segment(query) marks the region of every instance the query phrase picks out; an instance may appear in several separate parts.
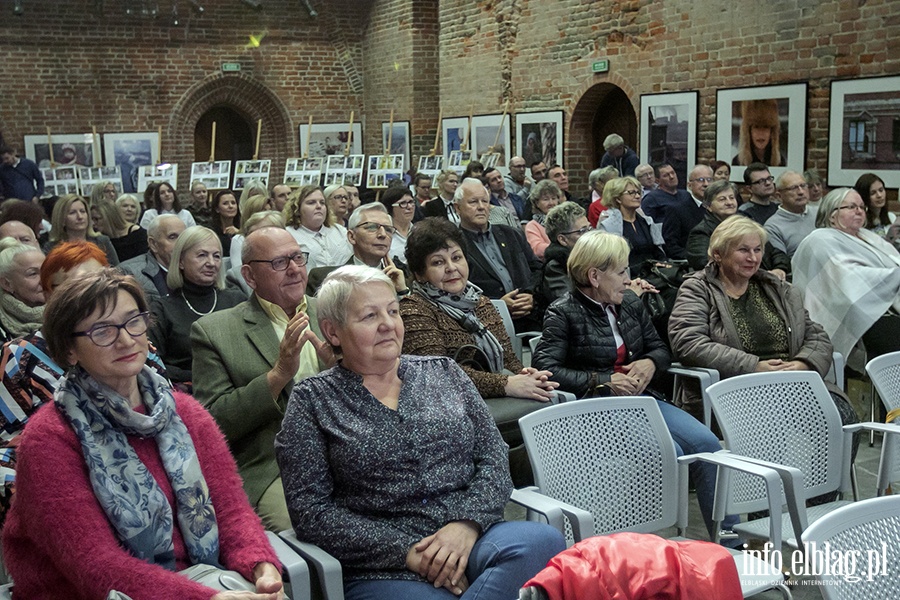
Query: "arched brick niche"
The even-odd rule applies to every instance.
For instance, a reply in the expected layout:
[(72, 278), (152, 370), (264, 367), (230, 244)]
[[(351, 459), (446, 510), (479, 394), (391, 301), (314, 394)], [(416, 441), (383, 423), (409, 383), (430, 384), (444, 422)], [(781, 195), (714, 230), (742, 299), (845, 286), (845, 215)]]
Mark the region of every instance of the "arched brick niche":
[(282, 177), (286, 159), (299, 153), (296, 143), (296, 135), (288, 112), (281, 100), (266, 86), (249, 75), (239, 74), (216, 74), (208, 77), (189, 88), (175, 105), (169, 123), (168, 132), (162, 140), (164, 159), (179, 163), (179, 189), (187, 189), (190, 175), (190, 165), (194, 160), (194, 134), (197, 123), (205, 112), (215, 106), (227, 106), (242, 114), (253, 124), (253, 135), (255, 140), (257, 120), (262, 119), (259, 153), (259, 159), (272, 159), (272, 178), (277, 179)]

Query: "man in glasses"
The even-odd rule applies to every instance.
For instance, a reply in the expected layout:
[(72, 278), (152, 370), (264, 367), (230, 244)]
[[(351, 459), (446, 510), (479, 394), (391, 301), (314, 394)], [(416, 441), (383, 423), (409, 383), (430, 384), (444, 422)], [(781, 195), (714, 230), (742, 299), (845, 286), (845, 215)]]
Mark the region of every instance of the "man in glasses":
[[(382, 203), (368, 203), (360, 206), (349, 218), (347, 232), (347, 238), (353, 250), (353, 256), (344, 264), (349, 265), (362, 265), (380, 269), (393, 281), (397, 293), (401, 296), (409, 294), (404, 271), (393, 262), (389, 256), (395, 230), (392, 219)], [(307, 290), (310, 295), (314, 295), (326, 277), (341, 265), (318, 267), (310, 270)]]
[(767, 166), (759, 162), (754, 162), (747, 166), (744, 172), (744, 180), (751, 195), (750, 201), (739, 207), (739, 211), (754, 220), (761, 225), (765, 224), (768, 219), (774, 215), (778, 208), (778, 204), (774, 200), (776, 188), (774, 184), (775, 178), (771, 175)]
[(791, 258), (801, 241), (815, 229), (815, 224), (817, 209), (809, 204), (809, 186), (802, 174), (790, 170), (785, 172), (776, 180), (776, 186), (781, 204), (775, 213), (766, 221), (764, 228), (769, 235), (769, 240), (773, 246), (786, 253)]
[(713, 179), (713, 171), (708, 165), (698, 164), (691, 171), (688, 177), (689, 200), (681, 196), (667, 208), (665, 221), (663, 223), (662, 232), (666, 247), (666, 255), (673, 259), (687, 259), (686, 248), (688, 236), (693, 228), (702, 221), (707, 211), (703, 202), (706, 190)]
[(280, 428), (284, 410), (294, 383), (333, 365), (334, 356), (329, 345), (322, 341), (317, 322), (314, 299), (306, 295), (306, 254), (289, 232), (282, 228), (264, 227), (247, 235), (241, 254), (241, 273), (253, 292), (250, 299), (233, 308), (213, 313), (196, 321), (191, 330), (194, 390), (196, 397), (214, 417), (225, 435), (236, 460), (248, 497), (268, 529), (278, 531), (291, 527), (274, 450), (274, 438)]

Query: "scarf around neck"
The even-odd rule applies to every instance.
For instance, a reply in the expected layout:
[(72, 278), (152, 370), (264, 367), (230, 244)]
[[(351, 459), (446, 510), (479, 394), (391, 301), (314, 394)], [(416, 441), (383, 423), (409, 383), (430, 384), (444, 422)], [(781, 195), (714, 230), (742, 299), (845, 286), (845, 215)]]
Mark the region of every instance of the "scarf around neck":
[(14, 337), (29, 335), (41, 328), (44, 306), (30, 307), (10, 293), (0, 292), (0, 320), (9, 333)]
[(123, 545), (136, 557), (174, 571), (176, 567), (174, 550), (172, 509), (165, 495), (126, 437), (130, 435), (156, 439), (161, 459), (175, 496), (179, 527), (193, 564), (202, 563), (218, 566), (219, 542), (216, 516), (190, 434), (175, 409), (175, 403), (169, 384), (145, 365), (137, 377), (143, 404), (149, 414), (141, 414), (131, 408), (127, 399), (96, 380), (80, 367), (71, 370), (56, 393), (54, 403), (71, 425), (81, 445), (93, 490)]
[(504, 367), (503, 354), (503, 349), (495, 335), (484, 326), (475, 314), (475, 309), (482, 295), (482, 289), (468, 281), (462, 294), (452, 294), (439, 289), (429, 282), (422, 282), (414, 281), (413, 290), (436, 305), (441, 310), (453, 319), (466, 331), (474, 336), (476, 345), (486, 356), (490, 370), (494, 373), (501, 373)]

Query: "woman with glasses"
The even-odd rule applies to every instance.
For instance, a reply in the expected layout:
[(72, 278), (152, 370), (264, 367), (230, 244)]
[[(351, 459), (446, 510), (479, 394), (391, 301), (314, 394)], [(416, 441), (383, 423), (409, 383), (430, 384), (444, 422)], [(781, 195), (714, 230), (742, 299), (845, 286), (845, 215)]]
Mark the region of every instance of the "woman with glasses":
[(406, 331), (403, 346), (403, 353), (424, 356), (446, 356), (456, 359), (484, 398), (515, 397), (547, 402), (556, 384), (548, 382), (549, 372), (525, 368), (515, 354), (499, 313), (482, 291), (468, 280), (468, 265), (462, 249), (465, 243), (460, 229), (443, 219), (429, 218), (419, 223), (408, 240), (406, 257), (414, 278), (411, 288), (412, 293), (400, 302), (400, 311)]
[(346, 188), (340, 185), (330, 185), (325, 188), (323, 193), (336, 222), (344, 226), (346, 226), (351, 210), (350, 205), (350, 196)]
[[(394, 230), (389, 255), (395, 262), (404, 260), (406, 244), (409, 236), (413, 229), (413, 222), (416, 210), (416, 202), (408, 189), (400, 187), (393, 187), (387, 189), (382, 195), (380, 201), (385, 207), (392, 219)], [(430, 188), (430, 177), (427, 182)]]
[(532, 219), (524, 225), (524, 229), (527, 241), (538, 258), (543, 260), (545, 251), (550, 244), (550, 239), (547, 234), (545, 224), (547, 213), (560, 203), (565, 201), (565, 197), (556, 183), (551, 180), (544, 180), (534, 185), (528, 197), (532, 211)]
[(319, 187), (314, 185), (306, 185), (299, 188), (291, 194), (283, 212), (288, 231), (309, 254), (307, 269), (311, 270), (317, 267), (343, 265), (354, 254), (347, 238), (347, 229), (337, 222), (328, 202)]
[(572, 249), (580, 237), (593, 229), (583, 208), (574, 202), (563, 202), (550, 210), (545, 221), (546, 232), (551, 241), (545, 251), (543, 276), (541, 282), (541, 290), (543, 298), (549, 303), (563, 296), (570, 289), (567, 262)]
[(179, 572), (195, 565), (225, 566), (253, 583), (257, 594), (240, 597), (274, 600), (283, 596), (280, 567), (256, 515), (249, 504), (226, 443), (211, 416), (191, 397), (172, 390), (165, 380), (145, 365), (149, 350), (147, 333), (150, 318), (143, 292), (134, 279), (108, 269), (66, 282), (50, 299), (43, 327), (51, 358), (70, 369), (49, 406), (33, 416), (19, 446), (18, 499), (10, 511), (3, 534), (4, 557), (19, 596), (35, 598), (104, 598), (114, 589), (135, 600), (155, 598), (189, 598), (221, 600), (238, 597), (197, 583)]
[(874, 232), (866, 229), (866, 205), (858, 192), (849, 188), (839, 188), (826, 195), (819, 204), (816, 221), (817, 229), (802, 241), (792, 259), (793, 283), (805, 293), (805, 305), (812, 319), (821, 324), (830, 337), (835, 349), (847, 357), (859, 340), (863, 340), (867, 359), (900, 349), (900, 252)]
[(635, 274), (640, 271), (641, 264), (649, 260), (663, 261), (667, 260), (662, 232), (662, 225), (655, 223), (651, 217), (645, 215), (641, 209), (642, 192), (640, 184), (635, 177), (622, 177), (609, 180), (603, 190), (603, 204), (609, 208), (607, 217), (599, 225), (604, 230), (624, 237), (630, 244), (629, 266)]
[(425, 217), (440, 217), (448, 219), (456, 225), (459, 226), (459, 217), (454, 206), (453, 199), (460, 182), (460, 177), (455, 171), (448, 169), (443, 171), (437, 176), (436, 181), (439, 192), (438, 197), (435, 198), (423, 205), (423, 212)]
[(189, 333), (193, 323), (203, 316), (233, 307), (247, 299), (240, 290), (225, 287), (225, 274), (222, 265), (222, 248), (218, 237), (214, 231), (204, 227), (195, 226), (186, 229), (179, 237), (173, 249), (167, 276), (167, 284), (171, 291), (170, 295), (154, 301), (151, 308), (154, 318), (150, 336), (168, 370), (171, 380), (187, 390), (191, 390), (192, 370), (192, 354)]

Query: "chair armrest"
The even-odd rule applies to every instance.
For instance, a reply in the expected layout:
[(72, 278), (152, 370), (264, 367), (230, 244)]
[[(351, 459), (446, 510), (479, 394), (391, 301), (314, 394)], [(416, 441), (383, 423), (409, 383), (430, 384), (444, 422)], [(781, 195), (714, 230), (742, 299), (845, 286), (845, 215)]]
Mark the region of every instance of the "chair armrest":
[(845, 382), (844, 373), (846, 361), (840, 352), (834, 351), (833, 354), (833, 361), (831, 367), (825, 377), (825, 380), (833, 382), (836, 386), (842, 390), (845, 390)]
[(555, 391), (556, 397), (556, 401), (553, 403), (573, 402), (577, 400), (577, 398), (574, 393), (562, 391), (557, 389)]
[(291, 587), (291, 597), (299, 599), (309, 598), (311, 593), (309, 568), (306, 561), (274, 532), (266, 531), (267, 537), (284, 569)]
[[(806, 517), (805, 512), (800, 510), (793, 477), (787, 477), (772, 466), (759, 464), (755, 461), (751, 461), (742, 456), (723, 451), (715, 453), (702, 453), (678, 457), (679, 469), (686, 470), (687, 465), (697, 460), (717, 465), (717, 483), (714, 498), (713, 521), (721, 522), (724, 518), (725, 504), (719, 494), (720, 490), (727, 494), (731, 488), (727, 484), (730, 479), (730, 470), (735, 470), (760, 477), (764, 480), (770, 516), (770, 538), (774, 548), (779, 549), (782, 542), (781, 519), (781, 484), (785, 488), (788, 499), (788, 507), (797, 540), (804, 529)], [(802, 486), (802, 473), (794, 469), (800, 476), (800, 485)], [(793, 468), (778, 465), (782, 470)]]
[(864, 422), (860, 423), (850, 424), (842, 426), (844, 431), (854, 433), (860, 430), (864, 430), (877, 431), (886, 434), (900, 434), (900, 425), (892, 423)]
[(703, 405), (704, 417), (704, 423), (707, 428), (711, 428), (712, 414), (712, 404), (707, 392), (709, 386), (720, 381), (720, 376), (718, 370), (714, 369), (699, 367), (687, 367), (678, 363), (674, 363), (668, 368), (667, 372), (674, 375), (674, 383), (673, 396), (679, 388), (680, 377), (689, 377), (697, 379), (700, 387)]
[(568, 518), (572, 528), (574, 541), (577, 542), (594, 535), (593, 526), (593, 516), (587, 511), (543, 494), (535, 487), (529, 487), (514, 490), (510, 500), (515, 503), (544, 516), (549, 524), (565, 535), (564, 516)]
[(325, 600), (344, 600), (342, 572), (340, 562), (335, 558), (315, 545), (300, 541), (292, 529), (288, 529), (278, 534), (281, 539), (307, 561), (311, 563), (317, 574), (320, 586)]

